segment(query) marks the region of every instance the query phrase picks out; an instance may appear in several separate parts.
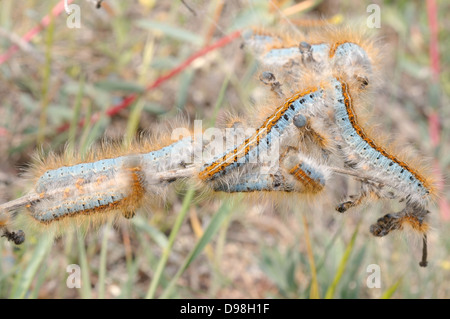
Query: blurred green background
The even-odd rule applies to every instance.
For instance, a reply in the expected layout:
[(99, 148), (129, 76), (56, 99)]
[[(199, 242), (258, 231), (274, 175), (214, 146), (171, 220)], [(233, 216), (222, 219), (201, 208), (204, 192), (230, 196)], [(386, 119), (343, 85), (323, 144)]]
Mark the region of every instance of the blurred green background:
[[(300, 28), (311, 19), (324, 18), (335, 24), (364, 24), (371, 13), (366, 10), (369, 4), (377, 4), (381, 10), (381, 28), (371, 31), (383, 42), (384, 74), (373, 112), (379, 124), (402, 144), (410, 144), (422, 154), (443, 180), (440, 200), (431, 209), (433, 231), (429, 239), (429, 267), (424, 269), (418, 266), (422, 246), (401, 233), (381, 239), (370, 236), (369, 227), (378, 217), (397, 208), (394, 203), (373, 204), (342, 214), (335, 213), (333, 201), (274, 205), (249, 201), (241, 196), (221, 197), (205, 201), (194, 200), (194, 193), (181, 187), (171, 193), (165, 206), (148, 214), (141, 214), (129, 222), (110, 223), (97, 229), (68, 233), (53, 240), (49, 235), (28, 233), (26, 242), (17, 248), (4, 240), (0, 241), (0, 297), (5, 298), (234, 298), (448, 298), (450, 294), (450, 253), (448, 191), (445, 186), (450, 164), (449, 54), (450, 2), (441, 1), (307, 1), (211, 0), (160, 1), (152, 0), (129, 1), (105, 0), (99, 10), (92, 1), (74, 1), (80, 8), (81, 28), (69, 28), (66, 23), (70, 16), (63, 12), (55, 17), (29, 42), (20, 39), (36, 26), (60, 1), (24, 1), (2, 0), (0, 4), (0, 55), (16, 44), (20, 49), (0, 66), (0, 201), (13, 200), (33, 187), (20, 178), (21, 171), (30, 163), (36, 150), (63, 152), (65, 146), (82, 151), (99, 140), (127, 141), (143, 131), (150, 130), (158, 123), (179, 117), (204, 119), (212, 125), (217, 117), (251, 106), (255, 92), (261, 89), (256, 61), (245, 49), (240, 38), (199, 58), (181, 73), (172, 77), (156, 89), (145, 90), (149, 84), (179, 65), (195, 52), (235, 30), (254, 26)], [(80, 289), (68, 289), (66, 266), (80, 264), (82, 284)], [(111, 116), (106, 111), (130, 94), (138, 95), (134, 104)], [(368, 288), (371, 264), (380, 265), (381, 288)], [(78, 121), (99, 113), (98, 122), (87, 121), (81, 129), (77, 127)], [(433, 24), (437, 26), (436, 42), (432, 32)], [(429, 47), (438, 46), (438, 56)]]

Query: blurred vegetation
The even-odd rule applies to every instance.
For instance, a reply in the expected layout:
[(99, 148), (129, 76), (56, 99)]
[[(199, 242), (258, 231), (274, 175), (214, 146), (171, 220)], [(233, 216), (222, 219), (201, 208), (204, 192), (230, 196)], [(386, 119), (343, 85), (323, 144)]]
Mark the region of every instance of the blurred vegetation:
[[(293, 1), (219, 0), (163, 1), (146, 0), (132, 1), (104, 0), (102, 9), (96, 9), (91, 1), (75, 1), (81, 8), (81, 29), (71, 29), (66, 26), (67, 14), (59, 15), (29, 43), (0, 67), (0, 201), (11, 200), (25, 193), (31, 186), (19, 178), (21, 170), (31, 161), (36, 150), (63, 152), (68, 142), (68, 150), (86, 151), (87, 147), (105, 138), (114, 141), (127, 141), (158, 123), (179, 117), (206, 119), (211, 124), (229, 111), (237, 111), (250, 105), (254, 93), (260, 85), (256, 79), (257, 67), (253, 58), (240, 47), (240, 39), (197, 60), (183, 72), (154, 90), (145, 90), (146, 86), (184, 61), (188, 56), (234, 30), (252, 26), (295, 27), (297, 21), (323, 17), (342, 24), (366, 21), (366, 6), (373, 2), (381, 7), (381, 28), (375, 31), (385, 44), (385, 74), (373, 113), (386, 130), (425, 154), (437, 161), (445, 178), (450, 166), (450, 110), (449, 106), (450, 86), (449, 56), (450, 3), (437, 0), (441, 67), (438, 81), (432, 81), (429, 50), (430, 32), (425, 1), (306, 1), (300, 10), (287, 17), (284, 11), (299, 4)], [(145, 297), (184, 298), (448, 298), (450, 294), (450, 240), (446, 235), (450, 229), (441, 205), (432, 206), (434, 234), (430, 239), (430, 261), (427, 269), (418, 267), (421, 247), (402, 236), (389, 236), (383, 240), (369, 235), (369, 225), (395, 206), (386, 203), (367, 206), (342, 215), (334, 211), (334, 203), (300, 204), (273, 206), (245, 200), (240, 196), (220, 198), (204, 202), (196, 201), (192, 189), (170, 193), (167, 204), (149, 215), (141, 214), (128, 223), (108, 224), (95, 231), (69, 233), (54, 240), (47, 234), (28, 233), (26, 244), (16, 247), (5, 241), (0, 241), (0, 298), (141, 298)], [(34, 27), (59, 1), (23, 1), (19, 7), (14, 0), (1, 0), (0, 5), (0, 52), (4, 52), (19, 38)], [(82, 289), (68, 289), (66, 266), (77, 263), (82, 268)], [(441, 131), (439, 145), (431, 143), (428, 117), (433, 113), (438, 115)], [(130, 94), (139, 96), (131, 106), (110, 117), (106, 110)], [(379, 264), (381, 271), (381, 288), (367, 288), (370, 264)], [(76, 123), (98, 113), (98, 122), (86, 121), (81, 129)], [(449, 190), (444, 188), (441, 197), (449, 199)], [(70, 128), (62, 132), (57, 130), (67, 122)]]

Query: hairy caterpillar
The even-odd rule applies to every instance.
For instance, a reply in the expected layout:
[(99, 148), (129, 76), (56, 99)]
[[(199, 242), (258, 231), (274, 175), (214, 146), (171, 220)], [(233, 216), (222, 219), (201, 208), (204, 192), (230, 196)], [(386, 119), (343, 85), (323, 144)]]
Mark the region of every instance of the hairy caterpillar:
[[(362, 123), (359, 111), (365, 103), (365, 95), (376, 83), (379, 55), (371, 40), (356, 32), (324, 28), (295, 38), (281, 34), (264, 34), (253, 31), (245, 37), (246, 42), (257, 55), (265, 71), (261, 75), (260, 80), (270, 87), (275, 96), (258, 104), (257, 110), (242, 120), (236, 119), (227, 124), (231, 128), (256, 129), (248, 137), (237, 143), (227, 143), (226, 149), (214, 154), (204, 151), (214, 147), (207, 137), (204, 144), (196, 145), (193, 140), (206, 139), (191, 132), (187, 137), (150, 147), (138, 145), (125, 152), (119, 152), (115, 149), (107, 149), (84, 160), (49, 160), (34, 172), (35, 184), (33, 192), (21, 199), (0, 206), (0, 211), (7, 212), (25, 205), (32, 219), (43, 224), (52, 224), (62, 220), (104, 217), (117, 212), (127, 218), (133, 217), (137, 209), (151, 205), (154, 200), (163, 199), (168, 185), (178, 179), (200, 181), (197, 185), (221, 192), (282, 192), (314, 195), (325, 193), (328, 180), (334, 172), (342, 173), (336, 166), (342, 164), (350, 175), (361, 181), (363, 191), (351, 200), (338, 205), (336, 210), (343, 212), (358, 205), (368, 198), (397, 198), (406, 200), (406, 207), (399, 213), (386, 215), (370, 228), (374, 236), (383, 236), (394, 230), (401, 230), (408, 225), (424, 235), (429, 227), (425, 220), (427, 213), (426, 207), (435, 193), (432, 180), (399, 156), (372, 136)], [(199, 151), (204, 155), (201, 159), (195, 158)], [(269, 150), (278, 148), (273, 157)], [(271, 162), (278, 164), (275, 168), (270, 167)], [(226, 130), (218, 130), (224, 137)], [(270, 172), (260, 172), (265, 168)], [(267, 158), (261, 156), (270, 153)]]
[[(367, 87), (376, 77), (376, 64), (380, 60), (378, 51), (373, 49), (373, 42), (364, 40), (356, 33), (343, 35), (338, 32), (335, 34), (343, 38), (330, 37), (322, 44), (320, 34), (313, 33), (309, 43), (304, 40), (309, 37), (304, 35), (295, 39), (288, 36), (252, 30), (246, 36), (246, 41), (264, 67), (277, 68), (284, 76), (288, 77), (295, 73), (315, 72), (317, 77), (327, 77), (330, 84), (325, 92), (333, 102), (332, 112), (307, 114), (320, 123), (325, 123), (326, 130), (333, 138), (334, 144), (341, 152), (333, 152), (343, 159), (345, 166), (350, 167), (358, 175), (372, 178), (371, 182), (361, 177), (362, 189), (360, 194), (336, 207), (339, 212), (343, 212), (361, 203), (369, 198), (399, 198), (406, 201), (406, 207), (399, 213), (386, 215), (370, 228), (371, 233), (376, 236), (386, 236), (391, 230), (403, 230), (405, 225), (410, 225), (412, 229), (422, 234), (424, 241), (424, 259), (426, 255), (426, 233), (429, 227), (424, 218), (429, 212), (426, 207), (436, 194), (432, 178), (426, 176), (426, 171), (422, 168), (413, 167), (408, 161), (399, 156), (400, 152), (395, 150), (371, 136), (371, 130), (364, 127), (359, 120), (358, 111), (365, 103), (360, 95), (366, 95)], [(306, 125), (307, 116), (301, 115), (301, 127)], [(388, 192), (383, 191), (386, 186), (393, 190)], [(320, 139), (312, 139), (316, 144), (320, 144)], [(424, 267), (427, 263), (423, 260), (420, 265)]]
[(338, 211), (343, 212), (361, 202), (363, 198), (371, 195), (377, 198), (383, 198), (381, 191), (385, 186), (389, 186), (392, 191), (388, 193), (390, 198), (399, 198), (406, 201), (406, 207), (401, 211), (395, 214), (387, 214), (369, 229), (372, 234), (379, 237), (387, 235), (391, 230), (403, 230), (405, 225), (410, 225), (412, 229), (423, 235), (424, 241), (424, 260), (419, 264), (426, 267), (426, 233), (429, 228), (425, 218), (429, 212), (426, 208), (428, 204), (436, 195), (433, 180), (426, 176), (423, 169), (418, 169), (404, 160), (393, 150), (371, 137), (367, 130), (359, 123), (357, 114), (354, 109), (351, 85), (338, 78), (333, 80), (336, 98), (334, 106), (334, 120), (336, 124), (338, 133), (337, 142), (345, 155), (348, 164), (354, 170), (370, 176), (373, 176), (382, 182), (377, 184), (369, 184), (364, 182), (368, 187), (358, 196), (356, 201), (349, 201), (337, 206)]
[(228, 150), (222, 155), (211, 162), (207, 162), (199, 172), (199, 178), (202, 180), (212, 179), (243, 163), (247, 162), (251, 159), (256, 159), (262, 150), (269, 148), (273, 139), (276, 139), (283, 134), (295, 115), (303, 108), (307, 108), (312, 105), (320, 104), (320, 99), (323, 92), (319, 85), (315, 87), (309, 88), (300, 91), (289, 98), (280, 106), (274, 110), (256, 130), (254, 134), (248, 138), (241, 144)]
[(375, 79), (375, 75), (379, 70), (381, 55), (376, 42), (373, 38), (363, 33), (347, 28), (318, 28), (306, 34), (293, 35), (289, 32), (276, 33), (258, 29), (250, 30), (244, 34), (245, 43), (256, 56), (262, 67), (277, 70), (286, 74), (291, 74), (301, 72), (305, 70), (315, 70), (318, 76), (330, 74), (338, 70), (349, 76), (360, 76), (357, 72), (370, 78), (366, 81)]
[(358, 117), (353, 106), (352, 93), (349, 84), (339, 79), (333, 79), (336, 98), (334, 106), (334, 120), (341, 136), (342, 148), (346, 153), (351, 165), (358, 166), (368, 170), (368, 168), (364, 167), (364, 163), (371, 166), (374, 175), (378, 169), (378, 175), (381, 179), (386, 178), (386, 184), (389, 184), (407, 197), (408, 203), (415, 203), (425, 207), (431, 196), (435, 191), (431, 180), (427, 178), (414, 168), (385, 147), (370, 136), (358, 121)]
[[(51, 156), (46, 160), (37, 164), (31, 172), (35, 177), (35, 186), (32, 192), (22, 198), (12, 202), (0, 211), (4, 215), (7, 211), (25, 206), (29, 216), (40, 224), (50, 225), (60, 221), (64, 222), (69, 219), (76, 219), (78, 224), (100, 221), (111, 216), (115, 216), (119, 213), (126, 218), (132, 218), (138, 209), (152, 206), (156, 202), (163, 200), (169, 184), (178, 179), (191, 176), (196, 154), (201, 153), (202, 144), (194, 142), (203, 132), (192, 134), (186, 127), (183, 132), (185, 137), (174, 136), (176, 141), (169, 145), (171, 137), (166, 133), (161, 133), (165, 138), (157, 137), (152, 140), (144, 139), (131, 145), (128, 151), (124, 151), (122, 147), (108, 145), (91, 151), (88, 158), (83, 160), (72, 157), (66, 159), (62, 157)], [(153, 148), (156, 143), (168, 144), (153, 151), (145, 152), (145, 150)]]

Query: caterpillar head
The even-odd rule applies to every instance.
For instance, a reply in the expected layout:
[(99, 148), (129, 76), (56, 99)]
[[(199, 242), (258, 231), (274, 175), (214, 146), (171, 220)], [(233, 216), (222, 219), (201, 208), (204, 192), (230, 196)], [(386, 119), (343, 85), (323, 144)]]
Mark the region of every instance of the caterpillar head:
[(407, 205), (402, 211), (394, 214), (387, 214), (381, 218), (378, 219), (376, 223), (370, 226), (370, 231), (374, 236), (381, 237), (385, 236), (394, 230), (405, 230), (409, 229), (418, 234), (422, 237), (423, 244), (422, 259), (419, 264), (422, 268), (427, 266), (427, 233), (430, 228), (429, 224), (424, 220), (429, 211), (415, 205)]
[[(369, 56), (364, 49), (360, 46), (354, 43), (349, 42), (345, 42), (337, 46), (334, 51), (334, 55), (332, 59), (332, 63), (335, 69), (341, 72), (345, 72), (348, 76), (362, 79), (364, 78), (368, 85), (368, 80), (372, 75), (372, 63)], [(333, 47), (330, 51), (330, 55), (333, 51)]]

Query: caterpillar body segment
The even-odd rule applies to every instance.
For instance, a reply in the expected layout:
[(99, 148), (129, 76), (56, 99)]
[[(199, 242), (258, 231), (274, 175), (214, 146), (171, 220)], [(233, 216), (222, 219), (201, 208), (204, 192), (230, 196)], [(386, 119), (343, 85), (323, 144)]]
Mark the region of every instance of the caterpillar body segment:
[(89, 163), (82, 163), (71, 166), (65, 166), (55, 169), (46, 171), (37, 181), (35, 189), (38, 194), (53, 189), (64, 187), (75, 184), (77, 180), (87, 181), (98, 178), (101, 176), (106, 179), (113, 179), (124, 166), (128, 166), (133, 162), (137, 163), (142, 162), (148, 170), (152, 170), (156, 172), (172, 168), (177, 165), (177, 157), (182, 153), (187, 151), (192, 143), (192, 137), (187, 137), (160, 149), (144, 154), (122, 156), (115, 158), (104, 159)]
[(423, 240), (422, 260), (420, 266), (425, 267), (427, 263), (427, 232), (429, 228), (426, 217), (429, 212), (426, 208), (436, 195), (435, 187), (432, 178), (427, 176), (425, 170), (412, 165), (409, 161), (403, 159), (404, 155), (394, 149), (390, 148), (386, 143), (376, 139), (360, 120), (357, 111), (357, 105), (363, 101), (357, 99), (359, 88), (342, 78), (337, 77), (332, 80), (334, 87), (335, 101), (333, 105), (334, 111), (334, 122), (336, 126), (336, 141), (343, 153), (346, 163), (358, 174), (369, 176), (378, 182), (370, 184), (368, 180), (361, 178), (361, 183), (367, 188), (353, 200), (338, 205), (336, 209), (340, 212), (344, 212), (349, 208), (359, 205), (369, 195), (376, 198), (386, 198), (382, 193), (387, 185), (391, 191), (384, 194), (389, 194), (389, 198), (398, 198), (406, 203), (404, 208), (400, 213), (386, 215), (371, 226), (370, 230), (373, 235), (379, 237), (385, 236), (393, 230), (404, 230), (408, 228), (420, 234)]
[(308, 157), (300, 153), (289, 155), (283, 160), (283, 165), (291, 176), (301, 185), (301, 189), (303, 193), (314, 195), (323, 191), (331, 175), (327, 167), (321, 164), (316, 160)]
[(249, 48), (252, 53), (257, 57), (267, 51), (268, 48), (274, 47), (283, 46), (283, 39), (280, 37), (273, 34), (266, 33), (256, 30), (249, 29), (244, 31), (242, 35), (244, 40), (245, 45)]
[(139, 167), (126, 168), (123, 165), (114, 176), (101, 175), (96, 177), (92, 182), (79, 178), (74, 185), (67, 185), (58, 193), (54, 191), (50, 197), (43, 193), (43, 199), (33, 204), (28, 207), (31, 217), (40, 222), (46, 224), (67, 217), (80, 214), (88, 215), (113, 210), (121, 210), (125, 212), (136, 210), (144, 194), (143, 178), (142, 173)]
[[(66, 217), (85, 215), (93, 216), (99, 213), (105, 213), (113, 211), (122, 212), (123, 217), (130, 218), (151, 198), (155, 200), (164, 197), (167, 187), (172, 180), (169, 178), (161, 179), (159, 175), (194, 164), (196, 156), (202, 153), (203, 144), (194, 142), (195, 136), (188, 136), (160, 149), (146, 153), (121, 156), (116, 158), (103, 159), (89, 163), (82, 163), (46, 171), (37, 181), (35, 189), (40, 199), (26, 206), (32, 218), (41, 223), (48, 224)], [(205, 145), (210, 141), (205, 140)]]
[(285, 178), (287, 177), (279, 171), (272, 174), (262, 174), (257, 172), (253, 173), (248, 173), (244, 175), (234, 183), (217, 183), (215, 187), (214, 186), (214, 191), (221, 192), (233, 193), (240, 192), (259, 192), (263, 191), (270, 192), (278, 191), (285, 192), (292, 192), (296, 190), (294, 184)]
[(233, 169), (251, 161), (256, 162), (262, 152), (264, 152), (273, 145), (275, 140), (279, 141), (281, 137), (292, 124), (293, 119), (296, 114), (303, 109), (319, 107), (323, 102), (323, 89), (319, 86), (304, 89), (285, 100), (282, 104), (270, 113), (265, 119), (263, 123), (259, 125), (253, 134), (242, 143), (235, 147), (230, 148), (220, 156), (204, 164), (199, 173), (200, 180), (207, 180), (216, 178), (225, 174)]
[(312, 70), (316, 72), (318, 76), (337, 72), (344, 73), (348, 76), (365, 77), (368, 83), (377, 83), (382, 57), (375, 44), (376, 40), (360, 31), (355, 31), (348, 28), (324, 27), (307, 34), (293, 36), (287, 32), (279, 34), (257, 29), (247, 31), (244, 38), (249, 49), (253, 52), (264, 69), (276, 69), (286, 73)]
[(231, 193), (236, 192), (255, 192), (259, 191), (274, 192), (294, 192), (306, 195), (315, 195), (323, 190), (331, 174), (326, 167), (303, 155), (291, 151), (280, 159), (280, 166), (274, 168), (254, 166), (251, 170), (244, 174), (240, 175), (233, 180), (227, 179), (227, 183), (221, 182), (215, 182), (214, 191), (219, 191)]

